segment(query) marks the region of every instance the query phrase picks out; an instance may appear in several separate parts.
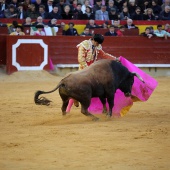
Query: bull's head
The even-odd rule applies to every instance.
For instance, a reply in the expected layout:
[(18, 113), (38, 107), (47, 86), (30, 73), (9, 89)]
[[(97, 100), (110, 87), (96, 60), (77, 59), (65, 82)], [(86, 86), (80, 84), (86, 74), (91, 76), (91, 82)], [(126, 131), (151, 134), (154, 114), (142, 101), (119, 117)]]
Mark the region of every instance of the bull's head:
[(119, 88), (123, 93), (124, 91), (124, 93), (126, 97), (130, 97), (131, 96), (131, 92), (134, 81), (134, 76), (138, 77), (140, 81), (141, 80), (144, 84), (144, 81), (140, 75), (136, 73), (130, 73), (126, 79), (122, 81), (120, 85), (119, 84)]

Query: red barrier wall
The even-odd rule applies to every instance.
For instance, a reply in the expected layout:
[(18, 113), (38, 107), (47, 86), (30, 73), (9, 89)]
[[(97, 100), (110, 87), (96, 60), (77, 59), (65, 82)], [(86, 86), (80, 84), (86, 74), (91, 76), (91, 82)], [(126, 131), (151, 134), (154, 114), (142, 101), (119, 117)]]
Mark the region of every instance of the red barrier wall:
[[(166, 40), (162, 38), (157, 38), (157, 37), (150, 39), (140, 36), (134, 36), (132, 37), (105, 37), (105, 40), (102, 46), (104, 51), (116, 56), (121, 56), (121, 55), (125, 57), (132, 62), (136, 64), (170, 64), (170, 53), (169, 49), (170, 39)], [(77, 50), (76, 46), (83, 40), (90, 38), (91, 37), (73, 37), (65, 36), (67, 37), (58, 36), (54, 38), (50, 38), (50, 57), (51, 57), (54, 64), (74, 64), (78, 63), (77, 60)]]
[[(0, 36), (1, 53), (0, 58), (0, 64), (7, 64), (7, 73), (15, 72), (18, 68), (22, 70), (24, 66), (25, 67), (30, 67), (28, 66), (34, 67), (39, 66), (42, 62), (44, 58), (44, 52), (42, 46), (35, 42), (36, 40), (43, 41), (48, 47), (48, 55), (52, 60), (54, 64), (78, 64), (77, 57), (77, 47), (76, 49), (77, 44), (86, 39), (88, 39), (91, 37), (71, 36), (45, 36), (41, 37), (33, 36)], [(170, 39), (166, 40), (162, 38), (157, 38), (157, 37), (149, 39), (145, 37), (137, 36), (131, 37), (105, 37), (105, 40), (103, 44), (103, 49), (104, 51), (116, 56), (123, 56), (133, 63), (138, 64), (170, 64), (170, 53), (169, 49)], [(49, 64), (47, 63), (44, 67), (44, 69), (49, 69)], [(20, 42), (24, 40), (24, 43)]]
[(7, 73), (9, 74), (18, 70), (40, 70), (44, 69), (49, 70), (49, 61), (48, 63), (49, 57), (48, 59), (49, 53), (49, 37), (41, 37), (19, 36), (21, 37), (15, 36), (7, 36), (7, 59), (6, 57)]
[(1, 64), (5, 65), (6, 63), (6, 35), (0, 35), (0, 64)]

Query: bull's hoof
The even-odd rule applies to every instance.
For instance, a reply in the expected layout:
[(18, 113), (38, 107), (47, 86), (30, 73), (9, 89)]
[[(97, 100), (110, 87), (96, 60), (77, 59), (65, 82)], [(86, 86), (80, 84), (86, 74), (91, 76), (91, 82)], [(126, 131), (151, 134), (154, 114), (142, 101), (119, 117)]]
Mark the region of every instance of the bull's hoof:
[(107, 110), (105, 109), (103, 109), (102, 114), (106, 114), (105, 115), (107, 114)]
[(62, 115), (64, 116), (68, 113), (66, 111), (61, 113), (63, 114)]
[(111, 120), (111, 115), (109, 114), (107, 114), (106, 117), (107, 120)]
[(94, 118), (93, 116), (92, 121), (99, 121), (99, 118), (95, 117)]
[(79, 107), (79, 102), (75, 100), (74, 101), (74, 105), (77, 107)]

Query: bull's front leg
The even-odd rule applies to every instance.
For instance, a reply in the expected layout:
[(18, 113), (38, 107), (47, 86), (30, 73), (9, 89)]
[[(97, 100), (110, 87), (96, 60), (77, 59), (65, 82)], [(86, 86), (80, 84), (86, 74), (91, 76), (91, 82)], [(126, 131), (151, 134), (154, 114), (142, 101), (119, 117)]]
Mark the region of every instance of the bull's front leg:
[(103, 106), (103, 111), (102, 112), (103, 114), (107, 114), (106, 99), (107, 98), (101, 97), (99, 97), (101, 102), (102, 102)]
[(112, 96), (108, 97), (107, 99), (109, 106), (109, 111), (107, 115), (108, 117), (112, 117), (112, 111), (114, 104), (114, 97)]

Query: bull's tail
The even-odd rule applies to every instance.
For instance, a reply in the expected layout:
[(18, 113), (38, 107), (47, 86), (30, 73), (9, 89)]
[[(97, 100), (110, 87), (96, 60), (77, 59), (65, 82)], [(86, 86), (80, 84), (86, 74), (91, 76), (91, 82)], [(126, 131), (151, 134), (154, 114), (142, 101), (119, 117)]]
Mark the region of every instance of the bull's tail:
[(43, 91), (38, 91), (35, 93), (34, 100), (35, 104), (40, 105), (45, 105), (49, 106), (51, 101), (44, 97), (40, 97), (39, 99), (39, 95), (44, 94), (46, 94), (51, 93), (55, 91), (61, 86), (62, 86), (62, 84), (58, 84), (60, 85), (56, 85), (58, 86), (52, 90), (47, 92)]

